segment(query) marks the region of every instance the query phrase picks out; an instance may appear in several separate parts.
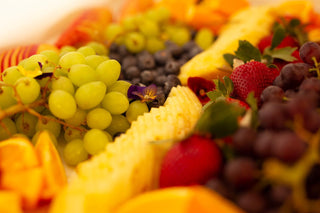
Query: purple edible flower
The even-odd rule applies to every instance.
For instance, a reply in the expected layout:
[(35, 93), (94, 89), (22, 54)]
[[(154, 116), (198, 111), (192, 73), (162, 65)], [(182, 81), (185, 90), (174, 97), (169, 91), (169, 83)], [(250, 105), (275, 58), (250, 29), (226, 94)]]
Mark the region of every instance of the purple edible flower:
[(157, 94), (157, 88), (155, 84), (152, 84), (148, 86), (149, 87), (135, 85), (131, 85), (128, 90), (127, 95), (129, 99), (135, 99), (139, 100), (139, 99), (143, 102), (149, 102), (153, 101), (157, 97), (156, 92)]

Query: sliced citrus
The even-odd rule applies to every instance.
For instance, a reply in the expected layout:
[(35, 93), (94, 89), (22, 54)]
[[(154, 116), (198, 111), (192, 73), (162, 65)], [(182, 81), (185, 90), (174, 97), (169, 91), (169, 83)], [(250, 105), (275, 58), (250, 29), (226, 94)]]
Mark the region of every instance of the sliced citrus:
[(17, 192), (11, 191), (1, 190), (0, 193), (0, 212), (3, 213), (22, 213), (21, 202), (21, 198)]
[(0, 188), (4, 189), (11, 190), (16, 192), (21, 195), (22, 201), (22, 207), (25, 209), (33, 209), (37, 206), (43, 185), (43, 172), (41, 168), (33, 168), (29, 169), (16, 171), (7, 171), (1, 174)]
[(164, 212), (169, 213), (191, 213), (195, 212), (200, 213), (209, 213), (213, 211), (221, 213), (245, 213), (229, 201), (225, 199), (219, 195), (201, 186), (193, 186), (191, 187), (174, 187), (157, 190), (145, 193), (138, 196), (128, 201), (121, 206), (117, 209), (116, 213), (147, 213), (151, 212), (156, 213), (160, 213)]
[(36, 152), (38, 153), (42, 169), (43, 169), (44, 183), (44, 188), (40, 198), (47, 199), (51, 199), (67, 182), (66, 174), (60, 157), (51, 137), (49, 132), (44, 131), (39, 134), (35, 147)]
[(4, 172), (5, 171), (15, 171), (27, 169), (32, 168), (39, 166), (39, 160), (36, 152), (35, 151), (34, 147), (30, 141), (25, 138), (21, 137), (15, 137), (9, 139), (2, 142), (0, 142), (0, 171)]

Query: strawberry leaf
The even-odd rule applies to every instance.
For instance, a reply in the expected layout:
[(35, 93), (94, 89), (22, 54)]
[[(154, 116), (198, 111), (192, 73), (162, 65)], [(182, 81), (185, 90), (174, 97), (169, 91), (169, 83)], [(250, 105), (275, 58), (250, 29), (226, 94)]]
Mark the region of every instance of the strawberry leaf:
[(291, 55), (297, 49), (296, 47), (292, 47), (276, 48), (271, 50), (269, 47), (264, 50), (264, 55), (269, 55), (273, 58), (281, 59), (285, 61), (290, 62), (297, 60), (298, 59)]
[(244, 114), (245, 110), (241, 107), (237, 105), (229, 103), (223, 99), (213, 102), (207, 106), (203, 113), (199, 119), (195, 127), (195, 131), (200, 134), (206, 135), (209, 134), (216, 138), (220, 138), (225, 137), (234, 133), (238, 128), (238, 117)]
[(208, 92), (207, 95), (212, 101), (216, 101), (218, 98), (223, 96), (223, 93), (221, 91), (217, 90), (215, 90)]
[(225, 54), (224, 53), (223, 57), (228, 64), (232, 67), (233, 67), (233, 62), (235, 58), (238, 58), (234, 55), (229, 53)]
[(272, 50), (273, 49), (276, 47), (282, 42), (286, 35), (285, 29), (280, 25), (278, 25), (278, 28), (277, 26), (273, 35), (272, 41), (270, 49)]
[(229, 95), (233, 92), (234, 86), (232, 81), (229, 77), (225, 76), (223, 78), (225, 86), (227, 91), (227, 95)]
[(237, 50), (235, 51), (236, 57), (245, 62), (247, 62), (253, 60), (257, 61), (261, 61), (261, 54), (258, 48), (254, 47), (251, 43), (245, 40), (239, 40), (239, 46)]

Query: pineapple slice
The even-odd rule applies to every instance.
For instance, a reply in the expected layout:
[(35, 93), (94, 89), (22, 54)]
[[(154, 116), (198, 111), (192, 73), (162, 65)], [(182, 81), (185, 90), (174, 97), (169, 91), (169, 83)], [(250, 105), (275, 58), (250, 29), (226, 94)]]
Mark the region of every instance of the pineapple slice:
[(161, 160), (164, 154), (175, 141), (187, 136), (192, 131), (194, 126), (202, 112), (202, 106), (196, 96), (189, 88), (179, 86), (172, 89), (170, 94), (164, 106), (157, 108), (152, 108), (150, 112), (143, 115), (133, 122), (129, 130), (117, 138), (114, 143), (108, 145), (105, 151), (89, 160), (80, 164), (77, 168), (77, 175), (71, 180), (69, 185), (60, 193), (54, 201), (50, 209), (50, 213), (76, 212), (80, 213), (91, 212), (111, 212), (118, 205), (130, 198), (142, 192), (153, 189), (157, 187), (157, 179), (159, 172)]
[(182, 66), (179, 78), (182, 84), (186, 86), (188, 77), (194, 77), (196, 76), (211, 79), (221, 78), (224, 76), (228, 76), (232, 73), (230, 67), (227, 67), (227, 64), (223, 57), (223, 54), (228, 53), (233, 53), (238, 47), (238, 40), (246, 40), (256, 46), (260, 39), (268, 35), (275, 20), (275, 15), (271, 7), (264, 6), (262, 7), (251, 7), (241, 11), (232, 16), (228, 24), (224, 28), (216, 41), (210, 48), (194, 57), (184, 65)]

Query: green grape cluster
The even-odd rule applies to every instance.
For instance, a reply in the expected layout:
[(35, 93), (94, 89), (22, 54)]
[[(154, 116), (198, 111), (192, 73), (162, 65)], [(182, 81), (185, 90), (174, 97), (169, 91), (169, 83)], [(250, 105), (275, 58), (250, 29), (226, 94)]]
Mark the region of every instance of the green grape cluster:
[(190, 28), (185, 25), (171, 21), (170, 12), (167, 8), (158, 7), (160, 8), (154, 8), (142, 13), (132, 16), (126, 17), (119, 23), (113, 23), (107, 26), (104, 32), (104, 37), (106, 41), (110, 43), (114, 43), (118, 45), (125, 45), (128, 50), (133, 53), (138, 53), (144, 50), (154, 53), (158, 51), (166, 48), (165, 41), (169, 40), (181, 46), (191, 40), (191, 33)]
[(123, 80), (119, 80), (121, 69), (119, 62), (107, 56), (108, 50), (104, 44), (92, 42), (78, 48), (66, 46), (57, 51), (47, 50), (23, 60), (16, 66), (6, 69), (2, 74), (0, 84), (0, 141), (17, 134), (27, 136), (33, 143), (41, 130), (48, 130), (63, 146), (63, 153), (66, 164), (75, 165), (102, 151), (107, 144), (113, 141), (116, 136), (126, 131), (137, 116), (149, 110), (146, 103), (140, 103), (141, 107), (131, 107), (138, 101), (128, 100), (127, 92), (131, 84)]

